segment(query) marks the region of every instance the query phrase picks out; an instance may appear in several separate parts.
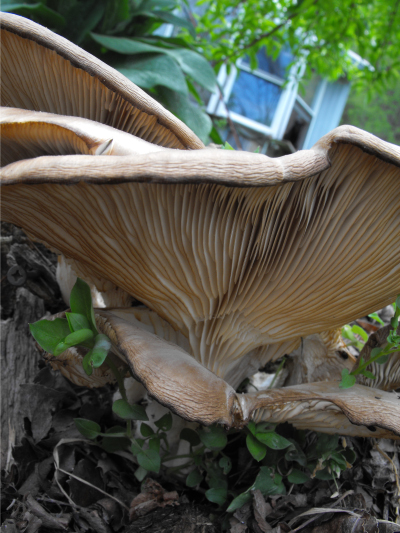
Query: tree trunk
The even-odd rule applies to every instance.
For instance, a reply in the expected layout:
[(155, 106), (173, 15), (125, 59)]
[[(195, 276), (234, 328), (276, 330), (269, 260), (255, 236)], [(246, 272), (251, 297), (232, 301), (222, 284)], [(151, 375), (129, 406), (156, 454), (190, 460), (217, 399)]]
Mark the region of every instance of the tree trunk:
[(7, 457), (11, 450), (12, 445), (19, 442), (23, 434), (23, 421), (20, 411), (20, 385), (33, 379), (37, 371), (40, 356), (34, 340), (29, 331), (28, 324), (41, 318), (45, 313), (44, 301), (31, 293), (27, 288), (19, 287), (16, 292), (14, 317), (1, 321), (1, 425), (2, 429), (1, 438), (1, 468), (6, 467)]

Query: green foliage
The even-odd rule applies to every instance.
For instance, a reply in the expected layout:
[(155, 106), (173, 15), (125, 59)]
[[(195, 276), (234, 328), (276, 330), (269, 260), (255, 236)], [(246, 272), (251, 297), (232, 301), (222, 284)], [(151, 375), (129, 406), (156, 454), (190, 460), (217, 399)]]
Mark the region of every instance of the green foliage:
[(42, 320), (29, 325), (32, 335), (42, 348), (56, 357), (73, 346), (79, 346), (89, 349), (82, 362), (83, 367), (87, 375), (91, 375), (94, 368), (98, 368), (104, 363), (111, 348), (111, 341), (106, 335), (98, 333), (92, 303), (90, 288), (88, 284), (78, 277), (76, 282), (71, 292), (70, 299), (71, 312), (66, 313), (66, 319)]
[[(398, 51), (400, 47), (400, 10), (397, 0), (373, 0), (367, 3), (350, 0), (282, 0), (278, 2), (271, 0), (254, 0), (247, 2), (238, 2), (231, 0), (219, 0), (215, 2), (202, 0), (197, 4), (203, 6), (202, 15), (193, 14), (197, 21), (196, 32), (200, 38), (199, 45), (204, 51), (206, 58), (219, 64), (232, 63), (245, 54), (249, 57), (252, 69), (257, 66), (256, 53), (264, 46), (268, 55), (276, 58), (280, 52), (290, 48), (298, 65), (306, 59), (308, 74), (313, 70), (322, 76), (334, 80), (346, 75), (356, 84), (363, 84), (366, 88), (378, 83), (382, 91), (388, 82), (398, 80), (400, 63)], [(348, 55), (349, 50), (358, 53), (366, 62), (360, 65)], [(193, 43), (193, 38), (187, 33), (186, 39)]]
[[(147, 91), (167, 107), (189, 126), (205, 142), (212, 128), (211, 120), (204, 110), (204, 105), (195, 88), (196, 84), (211, 92), (215, 90), (216, 78), (213, 70), (209, 63), (197, 49), (194, 26), (190, 21), (174, 13), (180, 8), (179, 0), (143, 0), (136, 2), (129, 0), (63, 0), (15, 1), (9, 0), (2, 4), (2, 10), (22, 15), (46, 26), (87, 50), (115, 68), (140, 87)], [(177, 31), (184, 30), (193, 42), (174, 37), (164, 37), (156, 33), (163, 23), (172, 24)]]
[[(391, 329), (388, 337), (386, 346), (373, 348), (367, 361), (360, 355), (357, 368), (350, 372), (347, 368), (342, 370), (342, 378), (339, 387), (344, 389), (352, 387), (356, 382), (356, 376), (360, 374), (370, 379), (375, 379), (375, 375), (366, 369), (372, 363), (385, 364), (392, 353), (399, 351), (400, 347), (400, 335), (396, 334), (399, 325), (400, 311), (400, 294), (393, 305), (395, 313), (391, 320)], [(355, 339), (356, 345), (361, 350), (364, 345), (355, 338), (355, 334), (362, 336), (365, 343), (369, 337), (363, 329), (356, 325), (354, 326), (345, 326), (342, 330), (343, 336), (352, 340), (351, 335)], [(360, 348), (357, 344), (361, 344)]]

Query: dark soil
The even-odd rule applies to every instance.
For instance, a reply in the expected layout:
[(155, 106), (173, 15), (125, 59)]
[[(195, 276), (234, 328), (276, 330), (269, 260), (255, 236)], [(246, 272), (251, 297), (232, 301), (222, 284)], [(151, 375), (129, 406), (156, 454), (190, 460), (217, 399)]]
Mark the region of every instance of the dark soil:
[[(115, 425), (111, 412), (112, 388), (90, 390), (73, 386), (43, 363), (34, 342), (29, 335), (27, 323), (37, 320), (47, 313), (54, 313), (65, 309), (55, 278), (56, 257), (41, 246), (33, 243), (17, 228), (4, 224), (2, 228), (2, 279), (2, 454), (1, 531), (12, 533), (41, 533), (62, 531), (86, 533), (173, 533), (214, 533), (225, 530), (232, 533), (301, 531), (305, 533), (353, 533), (400, 532), (399, 506), (400, 502), (399, 465), (400, 444), (387, 440), (377, 443), (372, 439), (348, 439), (347, 445), (353, 447), (357, 457), (353, 467), (344, 471), (337, 482), (312, 479), (303, 484), (286, 486), (287, 495), (263, 497), (259, 491), (254, 492), (252, 501), (231, 515), (207, 501), (201, 486), (199, 491), (189, 488), (180, 480), (160, 474), (141, 484), (134, 475), (137, 466), (128, 455), (108, 453), (93, 442), (85, 440), (75, 427), (73, 418), (85, 418), (96, 421), (104, 427)], [(239, 475), (249, 460), (237, 453), (238, 445), (232, 446), (232, 460)], [(305, 439), (314, 439), (310, 433)], [(9, 273), (12, 266), (14, 278)]]

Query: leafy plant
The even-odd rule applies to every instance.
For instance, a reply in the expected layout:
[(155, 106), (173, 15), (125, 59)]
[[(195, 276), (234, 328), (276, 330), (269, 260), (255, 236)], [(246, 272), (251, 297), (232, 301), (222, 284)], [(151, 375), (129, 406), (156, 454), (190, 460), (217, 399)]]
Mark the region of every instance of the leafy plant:
[[(374, 348), (371, 352), (369, 358), (366, 362), (361, 355), (357, 368), (350, 372), (348, 369), (343, 369), (341, 382), (339, 383), (340, 388), (350, 388), (355, 384), (357, 375), (361, 374), (370, 379), (375, 379), (375, 375), (366, 369), (371, 363), (376, 362), (380, 364), (386, 363), (390, 355), (400, 350), (400, 335), (397, 334), (397, 330), (399, 325), (400, 309), (400, 294), (393, 305), (395, 313), (390, 322), (391, 327), (386, 346)], [(353, 326), (351, 331), (354, 335), (354, 328), (358, 328), (355, 333), (358, 333), (359, 326)]]
[[(205, 112), (203, 102), (198, 90), (199, 87), (213, 92), (216, 86), (216, 79), (213, 69), (203, 55), (197, 51), (194, 26), (189, 20), (174, 13), (180, 8), (179, 0), (142, 0), (138, 1), (126, 0), (7, 0), (2, 3), (2, 11), (12, 12), (30, 18), (72, 41), (117, 69), (129, 79), (161, 102), (191, 128), (205, 142), (212, 128), (211, 120)], [(179, 37), (162, 35), (161, 26), (168, 23), (178, 30), (184, 28), (194, 40), (190, 43)]]

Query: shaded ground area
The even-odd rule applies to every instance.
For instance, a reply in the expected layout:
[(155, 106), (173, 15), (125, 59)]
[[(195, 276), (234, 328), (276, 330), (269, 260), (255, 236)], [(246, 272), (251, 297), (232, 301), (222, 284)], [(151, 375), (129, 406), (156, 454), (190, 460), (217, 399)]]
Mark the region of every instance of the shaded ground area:
[[(140, 483), (134, 475), (137, 465), (129, 453), (102, 448), (96, 442), (85, 440), (75, 427), (73, 418), (86, 418), (97, 422), (106, 429), (116, 425), (111, 410), (113, 389), (107, 388), (90, 390), (73, 386), (62, 377), (44, 365), (29, 334), (27, 323), (65, 308), (55, 281), (55, 257), (40, 246), (30, 242), (22, 232), (6, 224), (2, 228), (2, 460), (1, 531), (15, 533), (44, 533), (58, 531), (109, 533), (169, 532), (208, 533), (227, 531), (233, 533), (260, 532), (285, 533), (291, 531), (320, 533), (351, 532), (400, 532), (399, 505), (399, 444), (388, 440), (376, 442), (372, 439), (340, 439), (340, 447), (354, 450), (355, 460), (353, 465), (348, 464), (336, 481), (313, 478), (299, 483), (288, 483), (285, 477), (286, 495), (263, 496), (259, 490), (253, 491), (252, 500), (234, 513), (228, 513), (205, 499), (205, 484), (196, 490), (187, 487), (182, 479), (170, 474), (153, 475)], [(252, 484), (259, 468), (246, 449), (243, 437), (234, 437), (226, 449), (233, 464), (230, 480), (233, 490), (244, 490)], [(314, 446), (316, 434), (303, 432), (301, 445), (303, 449)], [(279, 429), (284, 436), (300, 438), (290, 426)], [(287, 463), (277, 458), (276, 471), (286, 474)], [(271, 452), (270, 463), (275, 460)]]

